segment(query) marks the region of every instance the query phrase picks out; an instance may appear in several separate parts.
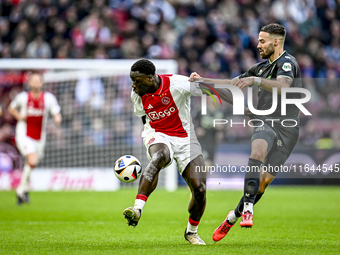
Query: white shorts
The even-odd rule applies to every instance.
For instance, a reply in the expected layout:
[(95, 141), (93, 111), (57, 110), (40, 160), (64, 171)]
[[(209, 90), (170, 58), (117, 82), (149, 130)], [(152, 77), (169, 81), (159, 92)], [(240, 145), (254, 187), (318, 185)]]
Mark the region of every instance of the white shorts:
[(44, 154), (45, 140), (41, 139), (42, 140), (36, 140), (26, 136), (21, 136), (20, 138), (18, 137), (15, 138), (17, 147), (22, 155), (25, 156), (26, 156), (31, 153), (36, 153), (37, 156), (39, 161), (44, 157)]
[(167, 166), (171, 164), (174, 158), (176, 160), (177, 166), (180, 174), (182, 175), (187, 165), (193, 160), (200, 155), (202, 155), (202, 150), (200, 145), (195, 134), (185, 138), (169, 136), (165, 134), (157, 132), (148, 132), (148, 134), (142, 138), (145, 146), (147, 150), (147, 156), (149, 160), (151, 160), (151, 156), (149, 152), (149, 147), (154, 144), (161, 143), (165, 144), (169, 148), (170, 154), (170, 161)]

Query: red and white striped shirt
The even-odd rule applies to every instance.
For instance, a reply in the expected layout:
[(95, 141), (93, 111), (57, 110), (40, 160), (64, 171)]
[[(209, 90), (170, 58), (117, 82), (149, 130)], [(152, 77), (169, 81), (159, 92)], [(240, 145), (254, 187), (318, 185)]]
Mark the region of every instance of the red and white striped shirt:
[(137, 116), (141, 117), (145, 115), (147, 116), (147, 121), (145, 129), (152, 129), (156, 132), (160, 132), (170, 136), (183, 137), (188, 137), (190, 133), (194, 131), (190, 113), (190, 96), (201, 96), (202, 92), (195, 84), (188, 81), (189, 77), (178, 75), (159, 75), (161, 82), (159, 89), (154, 93), (145, 94), (141, 98), (139, 95), (132, 91), (131, 95), (131, 99), (134, 105), (134, 111)]
[(19, 109), (19, 113), (24, 116), (26, 116), (26, 121), (18, 121), (16, 128), (16, 139), (19, 139), (24, 136), (27, 136), (33, 139), (38, 140), (45, 139), (46, 133), (46, 125), (48, 117), (48, 114), (54, 115), (60, 112), (60, 107), (54, 95), (48, 92), (41, 92), (38, 98), (33, 97), (32, 92), (21, 92), (15, 97), (11, 103), (11, 107), (14, 108)]

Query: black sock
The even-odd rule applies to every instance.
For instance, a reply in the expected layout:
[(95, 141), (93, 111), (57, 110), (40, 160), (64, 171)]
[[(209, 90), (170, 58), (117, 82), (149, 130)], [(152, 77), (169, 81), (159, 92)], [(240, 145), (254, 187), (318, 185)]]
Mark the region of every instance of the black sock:
[[(244, 207), (244, 199), (243, 201), (244, 196), (243, 195), (239, 203), (235, 209), (234, 212), (236, 216), (236, 217), (240, 217)], [(255, 198), (254, 205), (260, 200), (264, 193), (260, 193), (262, 194), (257, 194)]]
[(261, 167), (263, 163), (263, 162), (260, 161), (255, 159), (249, 158), (248, 164), (249, 170), (249, 171), (245, 173), (244, 186), (244, 196), (243, 198), (244, 202), (254, 203), (255, 198), (260, 186)]
[[(254, 204), (256, 204), (261, 198), (263, 194), (256, 195), (259, 189), (260, 181), (260, 170), (263, 163), (261, 161), (250, 158), (249, 157), (248, 165), (251, 170), (252, 165), (256, 167), (257, 171), (251, 172), (246, 172), (245, 176), (244, 185), (244, 196), (240, 199), (239, 203), (235, 209), (234, 212), (237, 217), (240, 217), (244, 207), (244, 202), (250, 202)], [(249, 197), (245, 197), (246, 193), (248, 193)]]
[(262, 194), (257, 194), (255, 198), (254, 205), (260, 200), (264, 193), (260, 193)]
[(241, 197), (243, 198), (241, 198), (239, 203), (235, 209), (234, 212), (237, 217), (240, 217), (243, 210), (244, 204), (244, 200), (243, 202), (244, 196)]

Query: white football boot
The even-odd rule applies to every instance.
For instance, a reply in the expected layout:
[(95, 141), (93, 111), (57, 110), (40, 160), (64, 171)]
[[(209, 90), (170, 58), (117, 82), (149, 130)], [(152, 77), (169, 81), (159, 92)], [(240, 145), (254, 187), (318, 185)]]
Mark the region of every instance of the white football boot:
[(197, 245), (206, 245), (204, 241), (199, 237), (197, 233), (193, 233), (187, 232), (187, 230), (186, 228), (184, 235), (185, 238), (189, 243)]
[(123, 212), (123, 214), (127, 220), (128, 222), (126, 223), (130, 226), (136, 227), (141, 216), (143, 210), (132, 207), (127, 207)]

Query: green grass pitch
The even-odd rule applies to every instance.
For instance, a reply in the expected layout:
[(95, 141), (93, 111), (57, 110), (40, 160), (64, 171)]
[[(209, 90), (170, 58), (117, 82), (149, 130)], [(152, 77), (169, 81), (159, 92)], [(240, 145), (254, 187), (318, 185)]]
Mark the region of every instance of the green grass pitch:
[(241, 229), (238, 222), (224, 239), (216, 243), (211, 238), (214, 229), (222, 222), (229, 211), (235, 207), (242, 191), (207, 191), (207, 207), (198, 230), (201, 237), (208, 244), (204, 246), (192, 246), (183, 237), (188, 218), (187, 207), (189, 199), (189, 191), (184, 188), (172, 193), (157, 188), (147, 202), (141, 220), (136, 228), (128, 227), (121, 212), (127, 207), (133, 205), (136, 191), (131, 189), (114, 192), (31, 192), (31, 204), (18, 207), (15, 203), (14, 192), (0, 192), (0, 254), (175, 254), (319, 254), (340, 254), (340, 187), (272, 187), (268, 188), (260, 203), (255, 206), (254, 227), (250, 229)]

